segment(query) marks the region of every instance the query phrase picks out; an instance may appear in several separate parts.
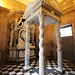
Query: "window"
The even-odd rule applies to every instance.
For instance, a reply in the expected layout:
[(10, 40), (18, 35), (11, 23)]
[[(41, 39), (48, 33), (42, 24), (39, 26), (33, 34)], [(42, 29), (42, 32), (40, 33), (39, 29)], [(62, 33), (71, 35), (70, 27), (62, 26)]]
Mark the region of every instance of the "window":
[(68, 25), (66, 26), (62, 26), (60, 30), (61, 36), (62, 37), (72, 36), (72, 25)]

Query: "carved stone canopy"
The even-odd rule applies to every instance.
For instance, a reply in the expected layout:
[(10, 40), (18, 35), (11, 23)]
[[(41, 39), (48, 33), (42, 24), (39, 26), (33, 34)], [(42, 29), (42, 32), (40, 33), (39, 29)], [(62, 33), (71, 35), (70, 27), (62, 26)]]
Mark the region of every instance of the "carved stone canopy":
[(29, 64), (29, 50), (30, 52), (29, 45), (29, 25), (31, 24), (40, 26), (39, 27), (39, 50), (40, 48), (39, 55), (39, 75), (46, 75), (45, 62), (45, 57), (44, 54), (45, 56), (44, 43), (44, 26), (49, 25), (53, 23), (57, 24), (56, 25), (56, 29), (57, 41), (57, 45), (58, 59), (58, 67), (59, 71), (63, 72), (62, 71), (62, 53), (61, 46), (60, 41), (61, 43), (60, 38), (60, 34), (59, 30), (60, 24), (59, 23), (60, 17), (62, 14), (62, 12), (57, 1), (55, 0), (36, 0), (36, 1), (29, 3), (23, 17), (27, 18), (26, 19), (25, 23), (26, 25), (26, 43), (25, 58), (25, 65), (24, 69), (27, 70), (25, 69), (30, 69)]
[(45, 26), (48, 25), (49, 25), (56, 22), (58, 19), (59, 21), (59, 19), (62, 14), (61, 8), (60, 7), (57, 1), (55, 0), (35, 0), (37, 1), (30, 2), (27, 7), (23, 16), (24, 17), (26, 18), (26, 21), (28, 21), (32, 24), (37, 25), (39, 25), (39, 22), (38, 15), (41, 14), (45, 15)]

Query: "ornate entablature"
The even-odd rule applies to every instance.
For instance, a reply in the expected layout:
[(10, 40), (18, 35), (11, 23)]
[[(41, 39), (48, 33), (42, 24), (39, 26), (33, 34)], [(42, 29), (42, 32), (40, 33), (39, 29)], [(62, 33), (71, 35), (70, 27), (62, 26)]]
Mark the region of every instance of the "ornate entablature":
[[(37, 1), (30, 2), (27, 7), (23, 16), (27, 19), (27, 22), (28, 20), (31, 24), (38, 25), (39, 25), (38, 21), (37, 16), (38, 15), (42, 12), (44, 12), (42, 13), (46, 15), (45, 18), (45, 25), (48, 25), (52, 23), (58, 19), (59, 19), (59, 18), (62, 14), (62, 12), (58, 2), (55, 0), (35, 0)], [(53, 19), (53, 20), (51, 23), (50, 20)], [(42, 10), (42, 11), (41, 12), (41, 10)], [(33, 17), (33, 18), (32, 19), (32, 17)], [(34, 19), (35, 19), (35, 20), (34, 21)], [(50, 23), (49, 24), (49, 22), (50, 22)]]

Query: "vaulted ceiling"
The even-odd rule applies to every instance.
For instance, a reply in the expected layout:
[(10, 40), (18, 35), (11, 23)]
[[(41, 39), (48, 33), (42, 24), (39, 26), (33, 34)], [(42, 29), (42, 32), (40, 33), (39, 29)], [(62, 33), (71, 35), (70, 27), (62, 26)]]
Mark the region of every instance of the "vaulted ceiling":
[[(34, 1), (36, 0), (16, 0), (26, 5), (30, 2)], [(63, 0), (58, 0), (56, 1), (61, 2)]]

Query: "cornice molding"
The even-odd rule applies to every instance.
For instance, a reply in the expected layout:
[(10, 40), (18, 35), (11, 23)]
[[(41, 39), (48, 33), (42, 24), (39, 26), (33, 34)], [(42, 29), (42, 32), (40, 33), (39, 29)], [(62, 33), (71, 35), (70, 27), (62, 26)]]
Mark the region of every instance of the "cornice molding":
[(6, 8), (0, 6), (0, 11), (10, 12), (10, 10)]

